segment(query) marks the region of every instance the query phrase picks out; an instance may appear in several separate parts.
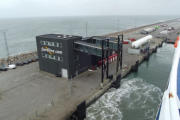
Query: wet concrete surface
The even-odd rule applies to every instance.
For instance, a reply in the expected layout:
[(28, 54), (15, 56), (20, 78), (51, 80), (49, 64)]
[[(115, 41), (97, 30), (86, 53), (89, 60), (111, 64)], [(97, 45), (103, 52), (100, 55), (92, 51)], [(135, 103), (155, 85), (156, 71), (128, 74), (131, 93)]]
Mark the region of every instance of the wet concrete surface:
[[(74, 106), (75, 107), (76, 104), (93, 91), (93, 89), (97, 88), (99, 85), (99, 73), (94, 74), (94, 73), (88, 71), (80, 75), (74, 79), (73, 80), (69, 80), (61, 78), (58, 78), (53, 75), (44, 72), (40, 72), (38, 67), (38, 62), (36, 62), (20, 67), (16, 68), (18, 69), (7, 71), (9, 72), (4, 72), (0, 73), (1, 74), (0, 81), (0, 90), (2, 95), (2, 99), (0, 101), (0, 119), (3, 120), (21, 120), (28, 119), (32, 117), (37, 116), (38, 113), (44, 112), (44, 110), (54, 105), (56, 105), (57, 101), (62, 104), (62, 105), (67, 106), (66, 111), (71, 112), (67, 109), (72, 110)], [(29, 116), (28, 118), (26, 117)]]

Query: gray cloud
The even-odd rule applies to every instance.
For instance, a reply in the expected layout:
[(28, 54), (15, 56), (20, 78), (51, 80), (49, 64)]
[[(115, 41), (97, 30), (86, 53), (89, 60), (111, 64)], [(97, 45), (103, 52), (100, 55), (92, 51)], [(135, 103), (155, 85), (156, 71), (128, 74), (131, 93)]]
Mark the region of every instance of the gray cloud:
[(42, 16), (69, 16), (88, 15), (175, 15), (179, 14), (180, 9), (179, 4), (180, 6), (180, 0), (4, 0), (0, 1), (0, 16), (3, 17), (21, 17)]

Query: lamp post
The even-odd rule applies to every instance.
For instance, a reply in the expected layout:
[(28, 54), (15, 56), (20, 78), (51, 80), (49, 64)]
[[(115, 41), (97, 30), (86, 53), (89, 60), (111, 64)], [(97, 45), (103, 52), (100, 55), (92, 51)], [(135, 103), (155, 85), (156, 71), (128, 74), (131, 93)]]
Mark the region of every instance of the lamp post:
[(7, 62), (9, 65), (9, 51), (8, 44), (7, 40), (6, 31), (3, 31), (3, 33), (5, 45), (7, 56)]
[(7, 56), (7, 60), (8, 66), (5, 68), (11, 69), (15, 69), (16, 67), (16, 65), (15, 64), (11, 64), (9, 61), (9, 56), (10, 56), (8, 44), (7, 40), (6, 31), (6, 30), (1, 31), (3, 32), (4, 39), (6, 50)]

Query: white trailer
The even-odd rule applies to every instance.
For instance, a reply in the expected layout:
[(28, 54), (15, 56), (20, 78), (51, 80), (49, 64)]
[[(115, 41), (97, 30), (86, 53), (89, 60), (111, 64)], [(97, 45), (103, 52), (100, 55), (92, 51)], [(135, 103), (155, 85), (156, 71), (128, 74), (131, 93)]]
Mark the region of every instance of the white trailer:
[(143, 30), (147, 32), (150, 33), (156, 30), (155, 28), (147, 28)]
[(160, 34), (165, 34), (166, 35), (170, 32), (167, 30), (163, 30), (165, 31), (161, 31)]
[(148, 35), (148, 36), (142, 38), (133, 42), (132, 41), (131, 47), (137, 49), (151, 40), (153, 37), (152, 35)]

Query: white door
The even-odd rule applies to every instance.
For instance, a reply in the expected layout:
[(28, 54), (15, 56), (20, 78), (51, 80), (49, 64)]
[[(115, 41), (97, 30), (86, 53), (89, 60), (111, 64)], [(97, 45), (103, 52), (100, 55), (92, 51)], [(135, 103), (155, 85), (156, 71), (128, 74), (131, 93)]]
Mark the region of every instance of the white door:
[(67, 69), (62, 68), (62, 77), (67, 78), (68, 78), (68, 73)]

